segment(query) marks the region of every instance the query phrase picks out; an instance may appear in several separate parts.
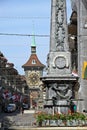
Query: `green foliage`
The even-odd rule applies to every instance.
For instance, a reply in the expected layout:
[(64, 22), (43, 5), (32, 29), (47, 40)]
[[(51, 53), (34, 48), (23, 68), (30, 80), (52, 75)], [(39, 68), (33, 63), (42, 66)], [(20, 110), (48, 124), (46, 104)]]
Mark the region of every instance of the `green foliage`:
[(75, 113), (61, 114), (57, 113), (53, 115), (52, 114), (48, 114), (44, 112), (38, 112), (36, 115), (36, 119), (38, 123), (39, 121), (39, 123), (45, 120), (59, 120), (59, 119), (64, 121), (69, 120), (86, 120), (87, 119), (86, 115), (85, 115), (82, 113), (75, 112)]

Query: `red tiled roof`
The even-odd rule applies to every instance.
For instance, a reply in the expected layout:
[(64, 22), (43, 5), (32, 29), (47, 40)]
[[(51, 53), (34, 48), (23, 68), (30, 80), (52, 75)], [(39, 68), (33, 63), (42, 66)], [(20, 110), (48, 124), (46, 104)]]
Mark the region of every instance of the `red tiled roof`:
[(8, 63), (6, 63), (7, 67), (12, 67), (13, 69), (14, 65), (13, 63), (6, 62)]
[[(45, 65), (40, 62), (36, 54), (31, 54), (31, 55), (28, 61), (22, 66), (23, 68), (26, 67), (43, 67), (44, 69)], [(35, 60), (36, 63), (34, 64), (33, 65), (32, 60)]]
[(0, 59), (6, 62), (7, 62), (7, 59), (5, 57), (1, 57), (0, 55)]
[(25, 75), (20, 75), (22, 81), (26, 81)]

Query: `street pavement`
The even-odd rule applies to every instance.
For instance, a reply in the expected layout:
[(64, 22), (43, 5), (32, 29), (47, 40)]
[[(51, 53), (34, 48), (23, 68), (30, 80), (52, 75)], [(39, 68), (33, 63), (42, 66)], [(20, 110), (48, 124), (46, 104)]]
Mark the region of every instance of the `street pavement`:
[(0, 113), (0, 123), (4, 122), (3, 123), (4, 127), (10, 127), (8, 126), (13, 127), (11, 126), (15, 127), (13, 126), (19, 127), (23, 127), (21, 126), (26, 127), (34, 127), (35, 124), (36, 126), (35, 122), (34, 113), (36, 111), (32, 110), (25, 110), (23, 114), (22, 113), (17, 111), (12, 113)]
[[(42, 127), (37, 127), (36, 123), (35, 125), (35, 120), (34, 115), (35, 111), (31, 110), (25, 110), (23, 115), (22, 113), (17, 111), (12, 113), (0, 113), (0, 124), (2, 121), (6, 122), (6, 119), (10, 127), (3, 127), (6, 128), (10, 128), (7, 130), (55, 130), (53, 129), (58, 130), (67, 130), (65, 129), (70, 130), (78, 130), (76, 129), (81, 130), (87, 130), (87, 127), (77, 127), (79, 128), (75, 127), (44, 127), (40, 128)], [(2, 128), (1, 130), (3, 130)]]

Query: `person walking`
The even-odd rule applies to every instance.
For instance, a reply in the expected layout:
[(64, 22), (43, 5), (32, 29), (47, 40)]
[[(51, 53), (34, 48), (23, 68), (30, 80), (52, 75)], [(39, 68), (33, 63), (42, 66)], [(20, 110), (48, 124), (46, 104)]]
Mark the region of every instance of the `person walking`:
[(21, 110), (22, 116), (24, 113), (24, 109), (22, 104)]

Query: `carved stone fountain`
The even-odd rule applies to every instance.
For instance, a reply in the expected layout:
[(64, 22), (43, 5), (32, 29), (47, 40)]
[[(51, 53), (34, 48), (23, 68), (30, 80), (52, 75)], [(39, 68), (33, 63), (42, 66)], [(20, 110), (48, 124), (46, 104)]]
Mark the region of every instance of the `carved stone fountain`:
[(47, 62), (48, 66), (47, 65), (48, 71), (48, 72), (46, 76), (41, 78), (43, 82), (46, 89), (46, 100), (44, 105), (45, 109), (48, 109), (51, 110), (47, 112), (51, 113), (52, 111), (52, 110), (62, 113), (67, 113), (69, 108), (69, 103), (68, 101), (72, 99), (75, 99), (77, 95), (78, 91), (78, 77), (73, 76), (72, 74), (71, 59), (71, 53), (69, 52), (68, 37), (67, 30), (66, 6), (66, 0), (52, 0), (51, 9), (51, 21), (50, 38), (50, 50), (47, 58)]

